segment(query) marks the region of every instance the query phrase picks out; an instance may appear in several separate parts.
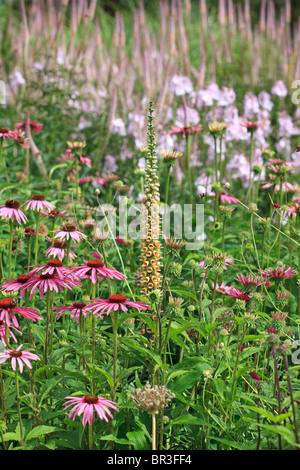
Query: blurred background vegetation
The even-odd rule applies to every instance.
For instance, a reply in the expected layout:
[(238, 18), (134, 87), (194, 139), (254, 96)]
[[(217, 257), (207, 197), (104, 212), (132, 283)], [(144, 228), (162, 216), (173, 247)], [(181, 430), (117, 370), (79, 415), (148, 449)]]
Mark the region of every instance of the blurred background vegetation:
[[(133, 10), (138, 7), (140, 0), (97, 0), (97, 6), (99, 10), (102, 9), (113, 16), (116, 11), (123, 13), (132, 13)], [(159, 0), (144, 0), (144, 5), (148, 14), (152, 14), (156, 16), (159, 12)], [(250, 0), (251, 12), (253, 21), (258, 21), (261, 3), (261, 0)], [(3, 9), (11, 2), (17, 16), (19, 13), (19, 0), (0, 0), (0, 5)], [(300, 15), (300, 0), (291, 0), (292, 16), (295, 18)], [(206, 2), (208, 9), (212, 12), (217, 10), (218, 4), (218, 0), (207, 0)], [(284, 7), (285, 0), (274, 0), (274, 4), (278, 12), (280, 11), (280, 7)], [(197, 8), (200, 0), (191, 0), (192, 6)], [(244, 0), (233, 0), (235, 4), (244, 3)], [(61, 0), (53, 0), (54, 4), (60, 5)], [(27, 5), (31, 4), (33, 0), (25, 0), (25, 4)]]

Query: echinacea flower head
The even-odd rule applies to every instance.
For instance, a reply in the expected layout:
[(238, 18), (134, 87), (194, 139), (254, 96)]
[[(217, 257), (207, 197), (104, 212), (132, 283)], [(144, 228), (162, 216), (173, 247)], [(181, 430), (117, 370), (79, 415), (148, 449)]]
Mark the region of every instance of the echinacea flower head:
[(42, 273), (42, 274), (32, 276), (29, 281), (25, 284), (21, 290), (21, 295), (26, 288), (30, 291), (30, 295), (29, 299), (32, 299), (36, 289), (39, 291), (40, 299), (42, 299), (44, 294), (48, 291), (53, 291), (57, 292), (67, 289), (71, 290), (75, 287), (80, 285), (80, 281), (70, 276), (59, 277), (57, 274), (53, 273), (52, 274), (48, 273), (46, 274)]
[(236, 280), (242, 284), (243, 284), (244, 287), (249, 288), (253, 288), (258, 287), (263, 284), (265, 284), (268, 288), (270, 284), (262, 277), (255, 276), (251, 275), (247, 274), (249, 275), (238, 275), (236, 278)]
[(26, 201), (23, 205), (25, 205), (25, 210), (31, 209), (31, 210), (40, 212), (42, 211), (49, 210), (49, 211), (54, 209), (54, 205), (51, 203), (45, 200), (45, 196), (40, 194), (35, 194), (37, 195), (33, 195), (31, 199)]
[(55, 232), (54, 238), (56, 238), (64, 240), (68, 240), (70, 239), (74, 241), (78, 242), (82, 239), (86, 239), (86, 235), (77, 230), (76, 231), (76, 226), (67, 224), (63, 226), (60, 230), (55, 231)]
[(11, 320), (13, 324), (16, 328), (20, 327), (18, 321), (15, 315), (15, 313), (25, 318), (33, 321), (42, 320), (39, 311), (33, 308), (29, 307), (17, 307), (17, 300), (10, 298), (0, 299), (0, 320), (4, 320), (8, 326), (11, 326)]
[(70, 305), (66, 306), (55, 306), (53, 311), (60, 314), (57, 317), (58, 320), (63, 314), (70, 312), (70, 317), (72, 320), (75, 316), (76, 323), (79, 323), (79, 321), (82, 314), (86, 319), (88, 312), (87, 308), (85, 308), (89, 305), (85, 302), (75, 302)]
[(22, 333), (15, 327), (11, 325), (8, 328), (7, 326), (5, 322), (6, 321), (0, 320), (0, 339), (5, 347), (7, 346), (6, 341), (6, 329), (8, 334), (14, 341), (15, 342), (17, 342), (17, 340), (12, 330), (16, 331), (16, 332), (22, 336)]
[(86, 147), (86, 142), (84, 141), (72, 141), (74, 142), (68, 141), (67, 144), (69, 149), (72, 150), (81, 150)]
[(170, 161), (174, 162), (175, 161), (183, 155), (181, 152), (173, 150), (161, 150), (161, 155), (162, 153), (163, 157), (166, 161)]
[(82, 423), (84, 427), (87, 423), (91, 426), (93, 424), (94, 412), (95, 411), (100, 419), (104, 420), (107, 422), (109, 421), (108, 417), (113, 419), (113, 415), (109, 409), (110, 408), (118, 412), (117, 404), (105, 398), (99, 397), (92, 395), (87, 395), (83, 397), (65, 397), (66, 401), (64, 404), (63, 410), (65, 410), (71, 406), (72, 406), (69, 414), (69, 418), (75, 420), (75, 417), (83, 414)]
[(125, 296), (119, 294), (115, 294), (106, 299), (95, 299), (91, 300), (91, 304), (87, 309), (94, 312), (92, 314), (98, 315), (102, 320), (102, 313), (106, 312), (107, 315), (109, 315), (111, 311), (116, 311), (120, 309), (124, 312), (128, 311), (128, 307), (134, 308), (138, 310), (146, 310), (150, 308), (150, 306), (144, 302), (140, 301), (136, 302), (126, 298)]
[(68, 216), (68, 214), (64, 212), (59, 211), (55, 209), (53, 209), (49, 211), (41, 211), (41, 213), (45, 216), (47, 216), (51, 218), (64, 217)]
[[(67, 253), (67, 244), (62, 240), (58, 240), (58, 239), (53, 241), (53, 245), (52, 245), (47, 249), (45, 253), (48, 257), (57, 258), (61, 261), (64, 259)], [(71, 250), (69, 250), (69, 260), (71, 260), (75, 258), (76, 257), (75, 253)]]
[(214, 136), (218, 136), (216, 137), (223, 135), (229, 125), (229, 124), (222, 122), (215, 121), (208, 126), (209, 130), (209, 132)]
[[(29, 280), (32, 276), (29, 274), (22, 274), (24, 275), (20, 275), (15, 279), (8, 279), (4, 281), (1, 285), (1, 291), (6, 292), (14, 292), (18, 291), (25, 286), (25, 285)], [(21, 299), (24, 295), (25, 293), (24, 289), (22, 295), (20, 295)]]
[(0, 207), (0, 217), (3, 219), (8, 218), (13, 222), (15, 218), (20, 225), (21, 225), (22, 222), (26, 224), (27, 218), (23, 212), (19, 209), (20, 205), (19, 201), (8, 199), (5, 203), (5, 205)]
[(9, 139), (11, 138), (15, 140), (16, 139), (16, 135), (15, 131), (12, 131), (6, 128), (0, 127), (0, 139)]
[(7, 350), (2, 353), (0, 353), (0, 358), (4, 359), (5, 360), (11, 360), (11, 366), (14, 371), (16, 371), (18, 365), (21, 374), (22, 373), (24, 364), (30, 369), (32, 369), (32, 364), (31, 366), (30, 360), (34, 360), (37, 361), (41, 359), (37, 356), (37, 355), (25, 350), (21, 351), (21, 349), (23, 345), (21, 345), (15, 350)]
[(192, 133), (197, 132), (203, 130), (202, 125), (198, 124), (199, 125), (194, 125), (182, 127), (178, 127), (172, 126), (171, 127), (170, 135), (178, 134), (182, 134), (182, 138), (186, 138), (186, 136)]
[(24, 131), (20, 129), (18, 129), (14, 131), (15, 133), (15, 139), (20, 146), (24, 148), (28, 148), (30, 147), (30, 143), (29, 138), (27, 138)]
[(251, 300), (251, 298), (247, 292), (244, 292), (234, 287), (229, 288), (226, 293), (227, 296), (247, 302)]
[[(42, 123), (37, 123), (34, 121), (30, 121), (29, 124), (31, 131), (34, 132), (38, 133), (42, 131), (43, 125)], [(17, 130), (18, 129), (25, 130), (26, 128), (26, 121), (21, 121), (21, 122), (16, 124), (15, 126)]]
[(54, 260), (50, 260), (44, 265), (39, 265), (33, 268), (36, 268), (28, 272), (31, 276), (35, 275), (43, 270), (43, 274), (54, 274), (61, 278), (63, 278), (67, 277), (71, 275), (70, 272), (69, 268), (65, 267), (62, 262), (63, 261), (52, 259)]
[(207, 256), (206, 255), (205, 260), (202, 260), (198, 265), (204, 269), (206, 269), (209, 267), (217, 268), (222, 266), (224, 270), (227, 270), (227, 266), (229, 266), (233, 264), (233, 259), (225, 254), (224, 253), (220, 253), (214, 252), (211, 257)]
[(70, 268), (72, 273), (80, 279), (90, 279), (94, 285), (99, 279), (103, 279), (104, 277), (108, 277), (111, 279), (125, 280), (126, 276), (114, 269), (106, 267), (103, 262), (98, 259), (94, 259), (86, 262), (85, 265)]
[(241, 126), (246, 128), (248, 131), (252, 132), (256, 130), (260, 127), (264, 126), (264, 123), (255, 121), (245, 121), (240, 123)]
[(297, 273), (296, 269), (290, 267), (286, 269), (284, 264), (283, 264), (276, 266), (276, 269), (270, 268), (267, 270), (261, 270), (260, 272), (263, 277), (273, 278), (278, 279), (282, 279), (294, 277)]

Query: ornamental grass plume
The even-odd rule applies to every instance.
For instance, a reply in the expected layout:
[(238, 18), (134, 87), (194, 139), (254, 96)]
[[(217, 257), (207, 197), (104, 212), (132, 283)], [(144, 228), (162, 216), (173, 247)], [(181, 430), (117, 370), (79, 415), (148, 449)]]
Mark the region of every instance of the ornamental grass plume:
[(148, 130), (148, 151), (146, 160), (145, 191), (143, 202), (145, 209), (143, 213), (143, 219), (141, 228), (142, 232), (142, 237), (141, 272), (142, 278), (140, 282), (142, 287), (142, 294), (147, 297), (150, 292), (160, 287), (161, 279), (160, 270), (161, 248), (159, 239), (160, 229), (159, 202), (160, 202), (159, 181), (157, 174), (157, 158), (155, 152), (155, 146), (156, 148), (153, 120), (153, 102), (151, 101), (149, 105)]

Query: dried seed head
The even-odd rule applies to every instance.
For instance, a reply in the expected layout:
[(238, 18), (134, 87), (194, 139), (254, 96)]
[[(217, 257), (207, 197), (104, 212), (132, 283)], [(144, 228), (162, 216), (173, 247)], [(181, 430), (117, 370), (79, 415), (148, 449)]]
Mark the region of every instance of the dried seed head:
[(148, 382), (142, 389), (138, 388), (133, 391), (130, 396), (131, 398), (138, 407), (146, 411), (150, 414), (156, 414), (162, 409), (168, 406), (170, 401), (175, 397), (175, 394), (170, 391), (165, 385), (161, 386), (154, 385), (152, 388)]

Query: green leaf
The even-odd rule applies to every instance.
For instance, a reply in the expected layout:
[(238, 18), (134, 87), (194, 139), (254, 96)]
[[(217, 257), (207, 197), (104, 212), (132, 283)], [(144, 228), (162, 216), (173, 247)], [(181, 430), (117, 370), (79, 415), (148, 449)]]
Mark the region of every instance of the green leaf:
[(99, 372), (105, 376), (110, 386), (113, 387), (114, 385), (113, 377), (107, 372), (99, 367), (95, 365), (93, 366), (95, 369), (95, 370)]
[(25, 439), (26, 442), (30, 440), (31, 439), (37, 438), (43, 435), (48, 434), (57, 430), (59, 429), (52, 426), (48, 426), (42, 425), (34, 428), (28, 433)]
[(149, 448), (144, 432), (141, 430), (135, 430), (137, 431), (128, 432), (127, 431), (126, 436), (129, 440), (133, 446), (135, 450), (148, 450)]
[(215, 440), (231, 447), (235, 448), (239, 450), (251, 450), (254, 449), (244, 444), (237, 442), (225, 439), (218, 438), (213, 436), (208, 436), (207, 439), (210, 439)]
[(12, 432), (8, 432), (3, 435), (3, 439), (5, 442), (8, 441), (12, 440), (17, 441), (21, 440), (20, 439), (20, 436), (16, 433)]
[(202, 426), (206, 426), (211, 427), (211, 424), (208, 423), (202, 419), (197, 417), (193, 415), (187, 414), (188, 415), (183, 415), (176, 418), (171, 421), (169, 425), (172, 426), (172, 425), (181, 424), (185, 424)]

